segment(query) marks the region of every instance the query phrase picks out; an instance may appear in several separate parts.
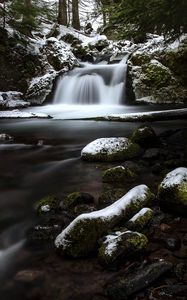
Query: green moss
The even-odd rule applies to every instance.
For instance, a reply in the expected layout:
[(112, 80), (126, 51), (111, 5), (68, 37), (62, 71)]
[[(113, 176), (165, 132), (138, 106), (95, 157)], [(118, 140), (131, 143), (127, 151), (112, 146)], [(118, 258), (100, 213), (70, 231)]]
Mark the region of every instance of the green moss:
[(143, 66), (141, 65), (146, 64), (150, 62), (151, 58), (151, 56), (145, 53), (135, 53), (131, 58), (130, 60), (132, 61), (133, 65), (138, 66)]
[(172, 75), (169, 69), (164, 67), (165, 66), (154, 64), (155, 63), (151, 63), (149, 64), (143, 65), (142, 69), (144, 73), (146, 76), (144, 80), (143, 80), (146, 84), (150, 84), (152, 87), (159, 88), (171, 85), (176, 83), (172, 77)]
[(134, 143), (136, 143), (145, 148), (151, 146), (151, 147), (157, 145), (158, 143), (158, 139), (155, 132), (152, 127), (146, 126), (141, 126), (135, 130), (132, 134), (131, 139)]
[(103, 182), (108, 183), (119, 183), (132, 182), (136, 180), (137, 176), (133, 171), (126, 167), (126, 168), (122, 166), (118, 166), (107, 170), (103, 172), (102, 177)]
[(59, 200), (54, 196), (46, 196), (35, 203), (35, 210), (36, 208), (37, 212), (42, 213), (42, 209), (41, 211), (42, 206), (48, 206), (50, 207), (50, 211), (53, 210), (57, 210), (59, 206)]
[(182, 184), (181, 185), (178, 190), (178, 198), (180, 202), (181, 203), (185, 205), (186, 207), (187, 205), (187, 183), (185, 182)]
[(146, 213), (141, 214), (137, 217), (138, 218), (134, 220), (130, 220), (126, 223), (126, 227), (131, 230), (135, 230), (136, 232), (136, 230), (141, 231), (149, 222), (150, 224), (150, 222), (153, 218), (154, 214), (152, 210), (150, 209), (145, 212)]
[(66, 210), (70, 210), (74, 208), (75, 206), (83, 204), (89, 204), (94, 202), (94, 197), (91, 195), (87, 193), (77, 192), (73, 192), (66, 196), (63, 202), (63, 208)]
[(105, 207), (113, 203), (118, 200), (123, 196), (125, 195), (125, 190), (120, 188), (116, 188), (116, 189), (109, 190), (102, 193), (99, 198), (98, 201), (99, 207)]

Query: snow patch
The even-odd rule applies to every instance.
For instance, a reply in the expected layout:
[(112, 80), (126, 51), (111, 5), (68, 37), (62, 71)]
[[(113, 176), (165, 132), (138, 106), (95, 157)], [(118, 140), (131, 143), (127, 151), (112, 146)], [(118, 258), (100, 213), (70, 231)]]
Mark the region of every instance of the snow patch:
[(187, 168), (181, 167), (180, 168), (176, 168), (176, 169), (168, 173), (165, 178), (161, 183), (161, 187), (164, 188), (169, 188), (180, 185), (182, 183), (185, 181), (187, 181)]

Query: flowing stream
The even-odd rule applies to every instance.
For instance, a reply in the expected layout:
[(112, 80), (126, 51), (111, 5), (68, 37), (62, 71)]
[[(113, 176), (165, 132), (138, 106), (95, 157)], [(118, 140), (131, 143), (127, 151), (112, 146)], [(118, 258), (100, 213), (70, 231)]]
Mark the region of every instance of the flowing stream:
[[(90, 192), (97, 199), (102, 189), (100, 174), (101, 170), (95, 165), (81, 161), (80, 156), (81, 149), (88, 143), (97, 138), (104, 137), (115, 137), (124, 136), (129, 137), (133, 130), (138, 127), (141, 123), (124, 123), (85, 121), (77, 120), (82, 117), (104, 115), (111, 113), (150, 111), (150, 106), (125, 106), (125, 87), (127, 64), (124, 62), (117, 65), (96, 65), (84, 64), (82, 68), (77, 68), (59, 79), (53, 104), (40, 107), (29, 108), (28, 111), (50, 113), (55, 119), (43, 120), (0, 120), (0, 131), (14, 136), (14, 141), (0, 142), (0, 164), (1, 168), (0, 179), (0, 279), (3, 283), (3, 289), (2, 299), (8, 300), (13, 299), (20, 300), (19, 287), (14, 279), (15, 273), (25, 268), (32, 268), (32, 261), (36, 259), (36, 251), (30, 251), (24, 246), (25, 234), (29, 227), (37, 221), (34, 214), (34, 203), (44, 196), (58, 192), (63, 196), (71, 192), (77, 191)], [(157, 122), (152, 125), (158, 134), (167, 129), (173, 129), (187, 127), (186, 120)], [(160, 110), (161, 106), (151, 106), (151, 110)], [(15, 288), (11, 294), (9, 284)], [(7, 289), (4, 283), (8, 277)], [(25, 294), (27, 291), (27, 286), (25, 286)], [(18, 297), (14, 292), (18, 291)], [(67, 270), (71, 269), (68, 264)], [(161, 109), (168, 108), (167, 105)]]

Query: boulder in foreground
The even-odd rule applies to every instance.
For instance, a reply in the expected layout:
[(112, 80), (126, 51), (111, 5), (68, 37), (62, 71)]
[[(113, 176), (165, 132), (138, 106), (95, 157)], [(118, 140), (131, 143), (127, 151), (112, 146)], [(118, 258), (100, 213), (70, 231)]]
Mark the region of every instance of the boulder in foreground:
[(136, 144), (132, 142), (127, 138), (121, 137), (112, 137), (110, 138), (101, 138), (94, 141), (89, 144), (82, 150), (81, 155), (82, 159), (90, 161), (106, 161), (110, 162), (115, 161), (122, 161), (136, 157), (140, 154), (140, 147)]
[(158, 197), (162, 206), (167, 209), (178, 213), (183, 215), (187, 215), (187, 168), (180, 167), (168, 173), (164, 179), (161, 183), (158, 189)]
[(55, 241), (55, 245), (58, 250), (63, 253), (73, 257), (78, 257), (85, 256), (89, 254), (94, 251), (97, 247), (98, 239), (105, 235), (106, 233), (120, 222), (126, 220), (126, 221), (139, 211), (142, 208), (148, 205), (153, 200), (153, 195), (150, 190), (146, 185), (139, 185), (129, 191), (127, 194), (111, 205), (105, 208), (98, 211), (93, 212), (80, 215), (64, 230), (58, 235)]

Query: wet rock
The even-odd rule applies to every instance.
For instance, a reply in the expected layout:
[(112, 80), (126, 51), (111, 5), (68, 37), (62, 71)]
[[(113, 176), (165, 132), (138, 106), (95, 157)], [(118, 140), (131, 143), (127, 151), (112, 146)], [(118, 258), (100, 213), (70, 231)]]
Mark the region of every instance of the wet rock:
[(125, 225), (128, 229), (133, 230), (141, 231), (144, 227), (150, 223), (153, 218), (154, 214), (152, 210), (149, 208), (144, 208), (142, 209), (128, 221)]
[(132, 133), (131, 140), (136, 143), (140, 145), (141, 147), (146, 148), (153, 147), (154, 145), (158, 145), (159, 140), (155, 132), (151, 127), (147, 126), (142, 126), (138, 128)]
[(122, 183), (131, 182), (135, 181), (137, 176), (136, 175), (133, 171), (126, 167), (120, 166), (118, 166), (113, 168), (107, 169), (107, 170), (103, 172), (102, 177), (103, 182), (108, 183)]
[(13, 139), (12, 136), (9, 135), (5, 133), (1, 133), (0, 136), (0, 141), (8, 141)]
[(120, 188), (115, 188), (117, 189), (113, 189), (103, 192), (98, 199), (98, 204), (100, 208), (105, 207), (113, 203), (123, 196), (125, 194), (125, 190)]
[(178, 263), (175, 267), (174, 271), (177, 278), (181, 281), (181, 280), (185, 280), (186, 279), (187, 281), (187, 264), (185, 263)]
[(159, 287), (152, 291), (150, 299), (155, 299), (164, 300), (168, 299), (177, 300), (184, 300), (186, 299), (187, 289), (187, 285), (179, 284), (170, 284), (170, 285), (162, 287), (159, 288)]
[(89, 204), (94, 203), (94, 197), (88, 193), (76, 192), (72, 192), (74, 193), (69, 194), (63, 201), (62, 205), (63, 209), (67, 210), (71, 210), (72, 209), (76, 206), (82, 204)]
[(101, 138), (94, 141), (89, 144), (82, 150), (81, 155), (82, 159), (90, 161), (123, 161), (131, 158), (136, 157), (140, 154), (140, 147), (136, 144), (131, 142), (129, 139), (120, 137), (118, 138)]
[(160, 153), (159, 154), (159, 149), (157, 148), (149, 148), (151, 149), (147, 149), (143, 157), (143, 158), (148, 159), (153, 159), (158, 157)]
[(161, 183), (158, 189), (158, 197), (160, 201), (161, 206), (168, 210), (178, 213), (182, 215), (187, 215), (187, 168), (178, 168), (168, 173), (164, 179)]
[(164, 223), (161, 223), (160, 228), (161, 231), (164, 232), (169, 232), (171, 230), (171, 226), (168, 225)]
[(126, 274), (122, 277), (121, 277), (107, 286), (107, 293), (110, 298), (111, 299), (120, 300), (124, 300), (128, 297), (137, 292), (147, 287), (157, 280), (158, 279), (164, 274), (172, 269), (172, 265), (170, 262), (164, 261), (159, 261), (154, 263), (153, 263), (137, 270), (129, 274)]
[(49, 195), (51, 196), (47, 196), (39, 200), (35, 203), (35, 207), (36, 211), (40, 214), (45, 214), (45, 213), (57, 211), (59, 208), (59, 201), (57, 197), (55, 196)]
[(113, 234), (106, 236), (106, 238), (102, 245), (99, 249), (99, 259), (101, 263), (107, 266), (113, 266), (120, 263), (122, 259), (126, 259), (141, 251), (146, 248), (148, 241), (145, 235), (139, 233), (137, 232), (128, 231), (124, 232), (117, 232)]
[(182, 241), (185, 246), (187, 246), (187, 233), (186, 233), (183, 238), (183, 241)]
[(175, 251), (180, 249), (181, 245), (181, 243), (180, 239), (176, 238), (167, 238), (166, 241), (166, 245), (167, 249), (172, 250), (170, 251)]
[(131, 190), (124, 196), (120, 199), (111, 205), (101, 210), (90, 213), (80, 215), (64, 230), (57, 237), (55, 241), (55, 245), (57, 249), (61, 252), (71, 256), (76, 257), (85, 256), (92, 252), (96, 249), (99, 238), (105, 235), (108, 231), (116, 226), (119, 222), (127, 220), (130, 218), (142, 208), (152, 202), (154, 196), (150, 191), (148, 187), (144, 185), (141, 185), (136, 187)]

